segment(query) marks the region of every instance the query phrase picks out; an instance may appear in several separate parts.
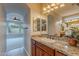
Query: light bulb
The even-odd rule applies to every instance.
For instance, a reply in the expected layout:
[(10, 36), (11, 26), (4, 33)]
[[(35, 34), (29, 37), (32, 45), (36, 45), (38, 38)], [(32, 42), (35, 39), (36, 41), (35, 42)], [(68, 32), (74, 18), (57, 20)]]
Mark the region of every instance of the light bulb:
[(55, 6), (54, 9), (58, 9), (58, 6)]
[(60, 7), (64, 7), (66, 5), (62, 4), (61, 3)]
[(46, 9), (47, 8), (43, 8), (44, 12)]
[(52, 3), (51, 6), (55, 6), (55, 3)]
[(50, 5), (48, 5), (47, 8), (50, 8)]

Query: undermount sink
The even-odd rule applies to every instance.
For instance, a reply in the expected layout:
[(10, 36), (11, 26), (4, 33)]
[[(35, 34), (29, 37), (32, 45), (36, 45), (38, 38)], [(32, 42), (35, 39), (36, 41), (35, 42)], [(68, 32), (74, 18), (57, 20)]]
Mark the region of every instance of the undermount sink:
[(56, 41), (57, 40), (47, 39), (49, 38), (45, 38), (41, 40), (45, 41), (43, 42), (51, 43), (55, 43)]

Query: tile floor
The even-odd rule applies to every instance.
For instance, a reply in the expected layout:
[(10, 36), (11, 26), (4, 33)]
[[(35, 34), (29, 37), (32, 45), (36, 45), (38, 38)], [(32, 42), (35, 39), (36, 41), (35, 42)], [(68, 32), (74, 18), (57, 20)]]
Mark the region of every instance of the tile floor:
[(6, 53), (6, 56), (27, 56), (26, 51), (25, 53), (24, 47), (20, 48), (19, 48), (11, 50)]

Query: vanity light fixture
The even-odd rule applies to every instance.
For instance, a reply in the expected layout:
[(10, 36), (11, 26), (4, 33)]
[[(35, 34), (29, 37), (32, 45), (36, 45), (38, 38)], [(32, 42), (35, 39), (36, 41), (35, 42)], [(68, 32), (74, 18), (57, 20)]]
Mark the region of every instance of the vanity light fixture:
[(61, 3), (60, 7), (64, 7), (66, 5), (62, 4)]
[(49, 10), (51, 8), (49, 4), (47, 7)]
[(46, 9), (47, 8), (43, 8), (44, 12)]
[(55, 5), (55, 3), (52, 3), (51, 6), (54, 7)]
[(58, 9), (58, 6), (57, 6), (55, 7), (54, 8), (54, 9)]
[(63, 3), (51, 3), (53, 4), (48, 4), (46, 8), (45, 6), (43, 9), (43, 13), (46, 14), (50, 12), (55, 10), (56, 9), (61, 8), (65, 6)]

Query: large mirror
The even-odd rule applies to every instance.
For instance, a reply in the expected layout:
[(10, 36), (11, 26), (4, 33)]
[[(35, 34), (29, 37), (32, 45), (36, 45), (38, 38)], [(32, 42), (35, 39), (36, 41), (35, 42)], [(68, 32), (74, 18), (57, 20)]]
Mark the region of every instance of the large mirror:
[(41, 28), (42, 31), (46, 31), (46, 20), (44, 19), (41, 20), (42, 22), (41, 21), (42, 25), (41, 24), (42, 28), (41, 26), (42, 30)]
[(33, 31), (35, 32), (40, 31), (40, 18), (37, 18), (33, 20)]
[(37, 18), (33, 20), (33, 32), (37, 32), (42, 31), (40, 32), (45, 31), (46, 31), (47, 26), (47, 22), (46, 19)]

